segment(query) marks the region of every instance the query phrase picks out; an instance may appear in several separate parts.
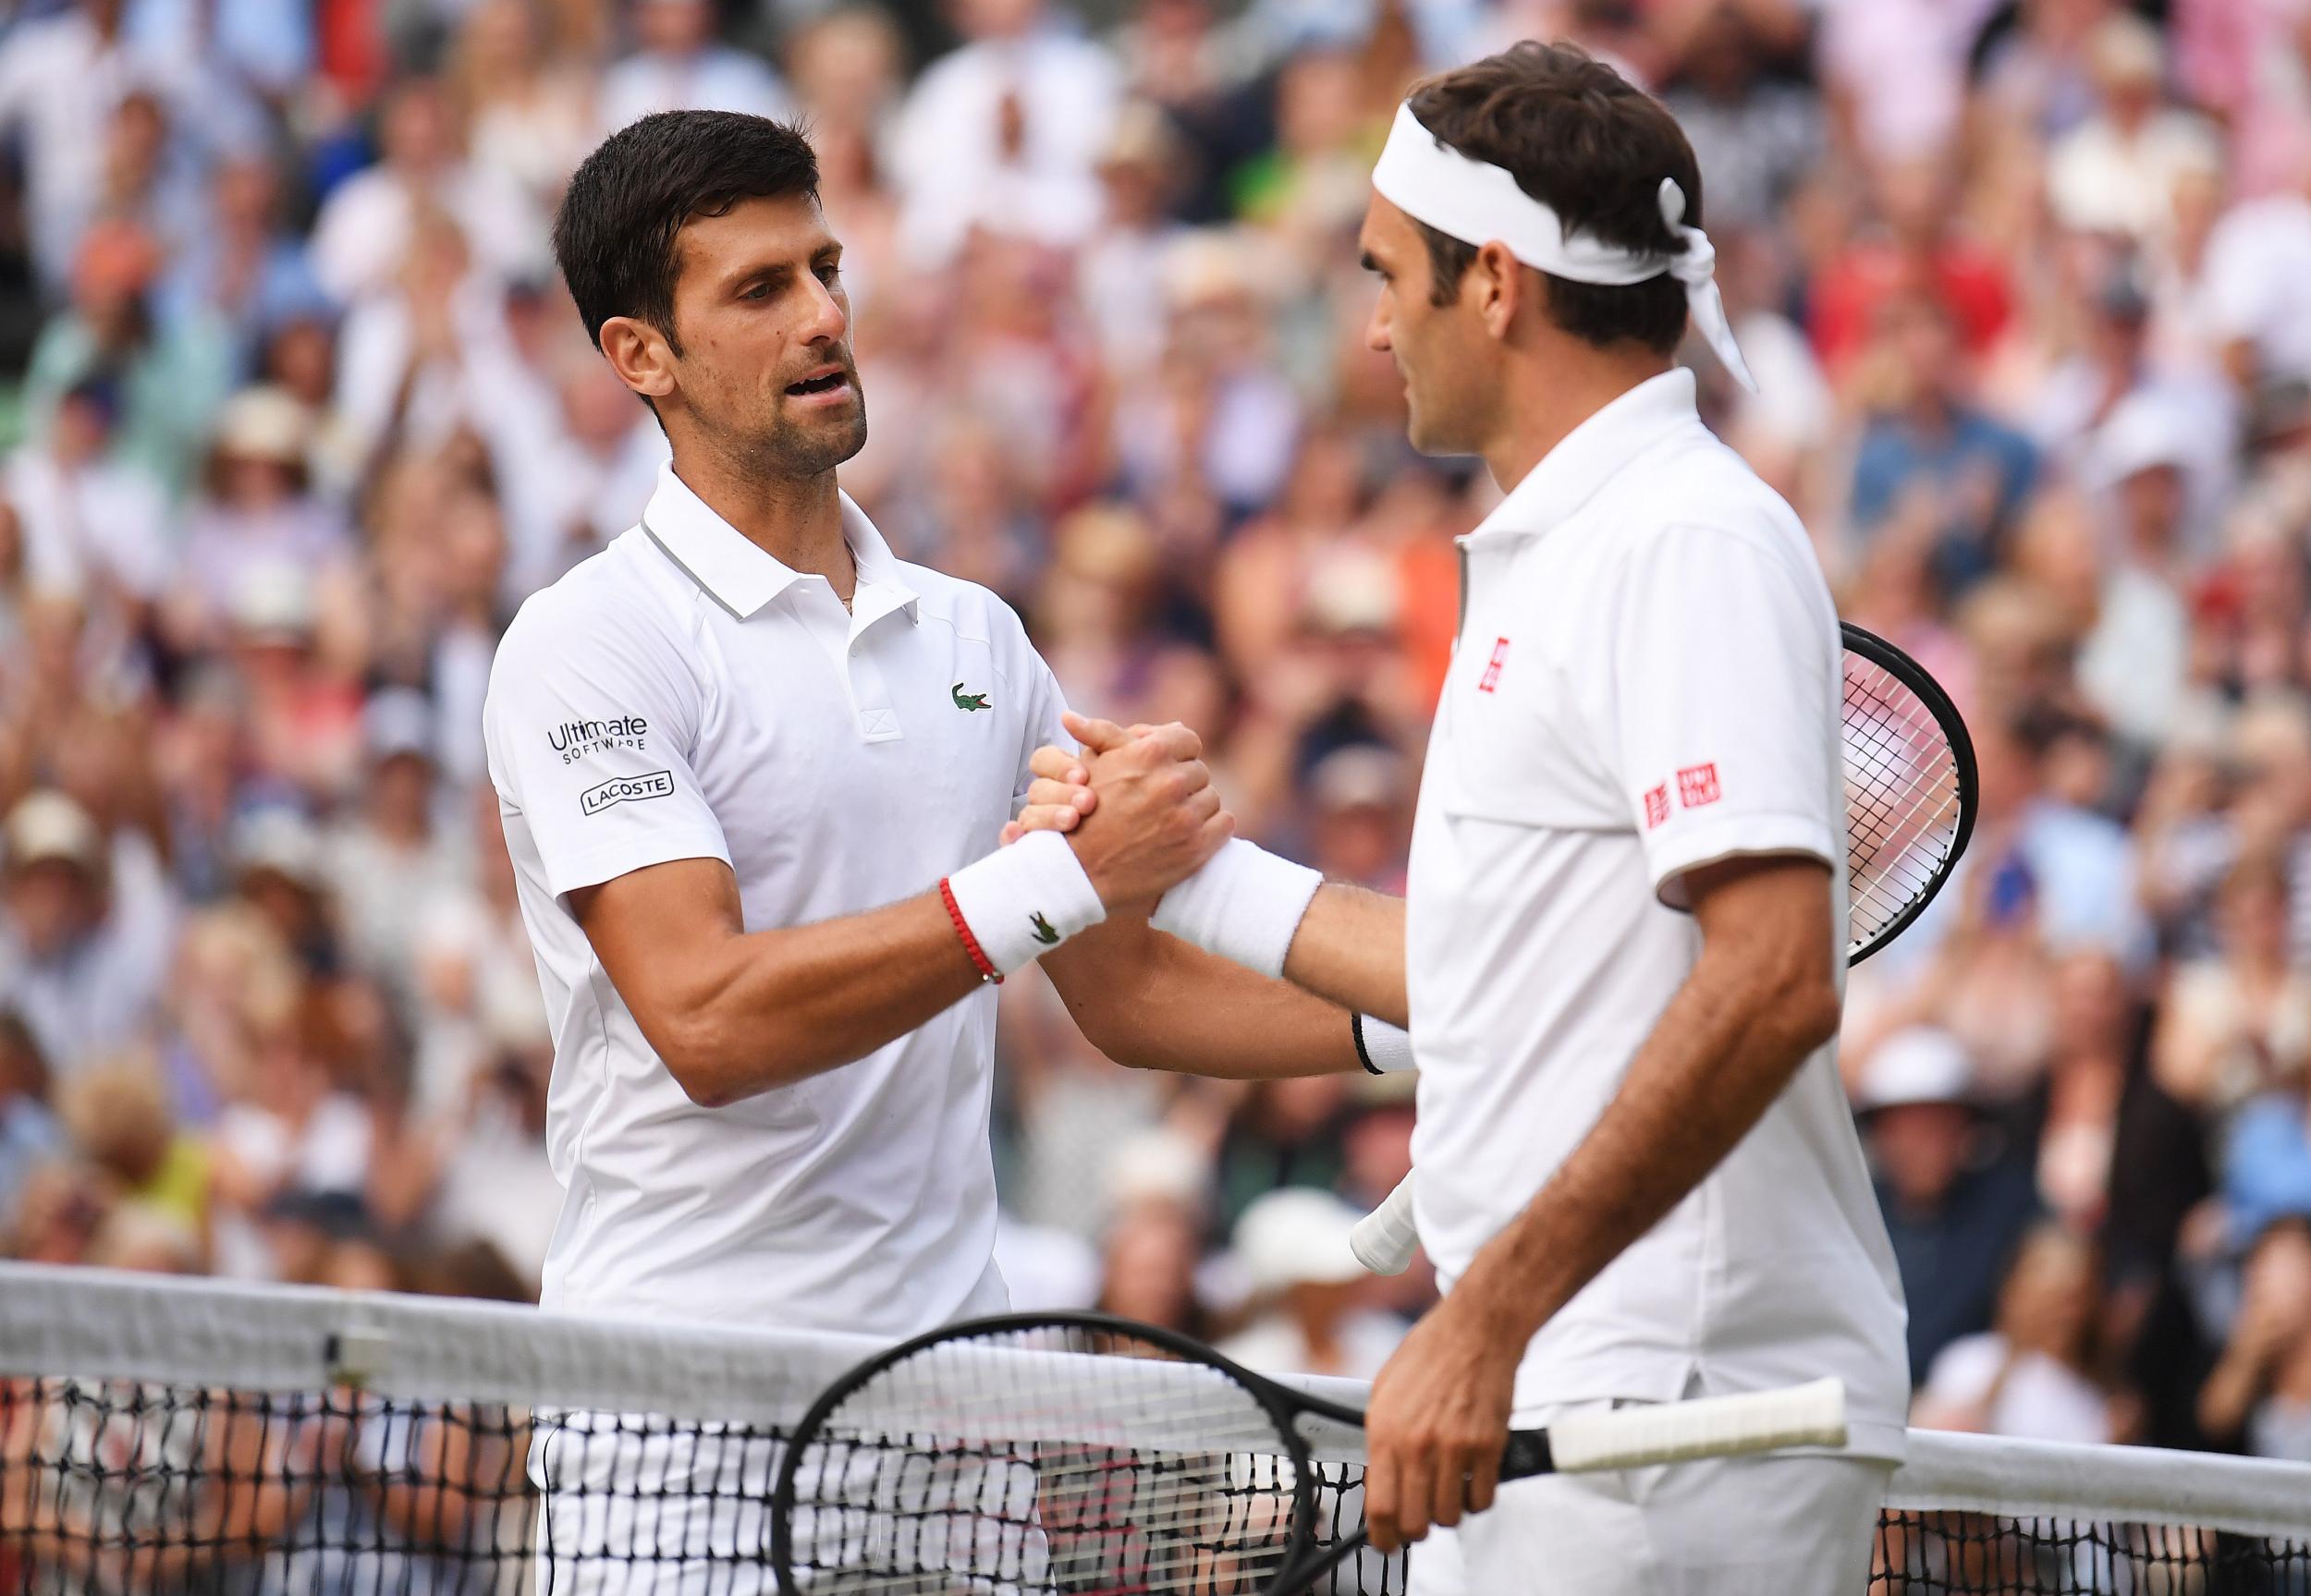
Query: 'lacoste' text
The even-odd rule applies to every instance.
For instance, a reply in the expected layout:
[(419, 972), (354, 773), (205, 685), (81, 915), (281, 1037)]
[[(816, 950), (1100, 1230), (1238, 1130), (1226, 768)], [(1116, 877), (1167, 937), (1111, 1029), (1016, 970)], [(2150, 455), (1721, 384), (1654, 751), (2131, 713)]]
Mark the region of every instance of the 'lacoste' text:
[(670, 796), (675, 788), (669, 770), (661, 770), (634, 776), (612, 778), (581, 794), (581, 810), (588, 816), (622, 802)]

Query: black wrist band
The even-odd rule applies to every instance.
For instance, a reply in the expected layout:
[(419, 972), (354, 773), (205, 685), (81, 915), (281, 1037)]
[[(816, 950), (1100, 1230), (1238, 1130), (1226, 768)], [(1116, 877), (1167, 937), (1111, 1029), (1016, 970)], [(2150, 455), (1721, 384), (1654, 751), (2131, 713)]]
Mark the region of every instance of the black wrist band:
[(1357, 1056), (1365, 1073), (1377, 1077), (1387, 1073), (1375, 1065), (1366, 1048), (1363, 1028), (1363, 1016), (1360, 1013), (1351, 1011), (1351, 1033)]

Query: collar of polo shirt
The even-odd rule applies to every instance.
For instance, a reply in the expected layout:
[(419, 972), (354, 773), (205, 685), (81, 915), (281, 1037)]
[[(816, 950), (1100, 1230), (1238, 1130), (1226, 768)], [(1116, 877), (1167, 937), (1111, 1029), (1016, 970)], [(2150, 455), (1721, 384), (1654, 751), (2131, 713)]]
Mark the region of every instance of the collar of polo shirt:
[(1463, 543), (1493, 535), (1526, 535), (1553, 527), (1574, 513), (1645, 449), (1681, 427), (1698, 425), (1694, 374), (1681, 366), (1643, 382), (1605, 405), (1569, 433), (1514, 486), (1473, 530), (1460, 540)]
[[(661, 465), (658, 484), (642, 520), (643, 530), (703, 591), (738, 619), (748, 619), (805, 577), (742, 535), (695, 494), (667, 465)], [(856, 567), (859, 591), (853, 609), (862, 623), (903, 609), (911, 622), (919, 621), (920, 597), (899, 579), (896, 558), (874, 524), (846, 493), (839, 494), (841, 525)]]

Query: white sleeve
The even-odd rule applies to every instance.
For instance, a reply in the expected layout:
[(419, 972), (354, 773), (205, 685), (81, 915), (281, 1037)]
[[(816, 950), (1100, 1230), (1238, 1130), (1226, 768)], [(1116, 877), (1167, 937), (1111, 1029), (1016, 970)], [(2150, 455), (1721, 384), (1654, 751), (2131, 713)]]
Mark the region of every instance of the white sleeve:
[(1033, 677), (1011, 808), (1014, 818), (1025, 804), (1030, 786), (1034, 778), (1030, 764), (1034, 750), (1046, 744), (1073, 749), (1078, 745), (1060, 719), (1067, 707), (1062, 691), (1047, 664), (1030, 648)]
[(1816, 573), (1803, 572), (1766, 531), (1721, 528), (1668, 528), (1631, 553), (1611, 613), (1610, 730), (1614, 764), (1657, 895), (1671, 908), (1688, 908), (1680, 877), (1697, 866), (1744, 854), (1802, 854), (1834, 862), (1842, 830), (1839, 709), (1842, 673), (1833, 612)]
[(483, 713), (489, 769), (503, 806), (522, 815), (543, 863), (549, 888), (556, 896), (654, 864), (692, 857), (730, 860), (726, 839), (694, 774), (691, 755), (699, 733), (701, 693), (671, 641), (630, 620), (600, 614), (579, 625), (533, 601), (516, 620), (499, 646)]

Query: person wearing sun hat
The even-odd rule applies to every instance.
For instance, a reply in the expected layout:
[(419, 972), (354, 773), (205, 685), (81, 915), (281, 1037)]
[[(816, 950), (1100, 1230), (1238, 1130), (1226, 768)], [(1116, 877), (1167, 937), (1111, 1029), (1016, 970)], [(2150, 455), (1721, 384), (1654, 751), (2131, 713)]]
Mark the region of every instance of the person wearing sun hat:
[(113, 913), (109, 839), (86, 808), (60, 791), (38, 788), (17, 802), (0, 828), (0, 1005), (18, 1011), (57, 1078), (130, 1042), (150, 1013), (165, 977), (163, 961)]
[(1372, 1279), (1348, 1245), (1359, 1213), (1329, 1192), (1307, 1188), (1286, 1188), (1265, 1194), (1248, 1205), (1232, 1232), (1233, 1250), (1261, 1311), (1249, 1325), (1220, 1344), (1218, 1350), (1257, 1371), (1314, 1373), (1370, 1380), (1402, 1338), (1403, 1323), (1367, 1307)]
[(253, 385), (236, 394), (218, 414), (203, 476), (202, 493), (190, 521), (177, 592), (206, 619), (225, 615), (252, 568), (279, 565), (315, 577), (349, 555), (352, 543), (344, 519), (310, 491), (313, 418), (306, 406), (278, 385)]

